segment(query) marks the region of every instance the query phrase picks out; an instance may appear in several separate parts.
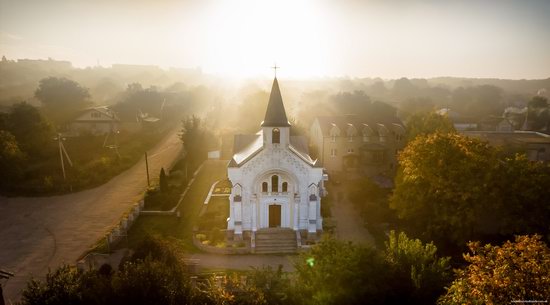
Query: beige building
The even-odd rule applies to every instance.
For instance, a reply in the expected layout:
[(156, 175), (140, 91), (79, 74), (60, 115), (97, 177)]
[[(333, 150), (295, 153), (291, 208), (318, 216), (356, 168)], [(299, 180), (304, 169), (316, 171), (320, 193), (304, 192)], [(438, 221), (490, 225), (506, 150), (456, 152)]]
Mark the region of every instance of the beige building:
[(346, 115), (344, 116), (316, 117), (310, 129), (310, 142), (324, 168), (331, 174), (339, 174), (349, 172), (360, 173), (372, 177), (380, 175), (387, 176), (392, 176), (397, 163), (396, 158), (398, 151), (405, 146), (405, 129), (399, 120), (388, 122), (365, 122), (355, 115)]
[(550, 135), (532, 131), (515, 131), (509, 132), (487, 131), (463, 131), (461, 133), (467, 136), (477, 138), (489, 142), (489, 144), (493, 146), (502, 147), (504, 151), (510, 154), (519, 153), (525, 153), (528, 159), (532, 161), (537, 161), (550, 162)]
[(118, 131), (119, 129), (120, 120), (113, 111), (106, 107), (92, 107), (94, 108), (89, 108), (82, 111), (69, 123), (69, 128), (70, 134), (75, 136), (85, 134), (100, 135)]

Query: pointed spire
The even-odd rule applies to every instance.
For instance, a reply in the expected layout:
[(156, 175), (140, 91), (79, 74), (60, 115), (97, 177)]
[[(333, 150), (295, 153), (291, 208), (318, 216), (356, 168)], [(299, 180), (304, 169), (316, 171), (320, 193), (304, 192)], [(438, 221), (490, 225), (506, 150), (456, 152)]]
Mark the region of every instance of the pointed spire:
[(287, 118), (279, 87), (278, 82), (275, 76), (273, 83), (271, 92), (264, 120), (261, 125), (263, 127), (289, 127), (290, 125)]

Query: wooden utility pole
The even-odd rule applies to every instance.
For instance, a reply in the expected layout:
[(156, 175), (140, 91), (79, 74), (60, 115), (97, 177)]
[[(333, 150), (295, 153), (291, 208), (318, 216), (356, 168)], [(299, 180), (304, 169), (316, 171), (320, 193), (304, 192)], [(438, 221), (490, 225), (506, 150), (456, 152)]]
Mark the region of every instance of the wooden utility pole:
[(150, 187), (150, 181), (149, 172), (148, 161), (147, 152), (145, 152), (145, 159), (146, 169), (147, 179), (148, 187)]
[(67, 159), (67, 161), (72, 168), (72, 162), (62, 142), (64, 140), (61, 135), (59, 132), (57, 138), (53, 139), (58, 141), (60, 158), (62, 171), (64, 179), (65, 181), (66, 179), (66, 175), (64, 163), (64, 154)]
[(66, 176), (64, 164), (64, 160), (62, 152), (62, 141), (61, 136), (62, 135), (58, 134), (58, 139), (59, 151), (61, 163), (62, 171), (64, 179), (65, 180), (66, 180)]

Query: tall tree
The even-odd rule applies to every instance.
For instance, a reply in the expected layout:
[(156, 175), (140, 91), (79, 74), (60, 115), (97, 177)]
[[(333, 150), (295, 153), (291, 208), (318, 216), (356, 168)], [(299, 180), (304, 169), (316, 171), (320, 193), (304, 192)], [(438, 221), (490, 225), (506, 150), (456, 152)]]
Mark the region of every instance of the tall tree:
[(411, 140), (420, 135), (426, 135), (435, 133), (439, 132), (444, 133), (452, 133), (456, 132), (456, 131), (452, 123), (448, 117), (439, 114), (435, 112), (429, 112), (427, 113), (416, 113), (411, 116), (407, 122), (407, 132), (409, 140)]
[(206, 127), (203, 121), (197, 116), (194, 115), (187, 118), (182, 121), (182, 129), (180, 134), (180, 138), (183, 143), (187, 156), (189, 162), (194, 165), (197, 165), (207, 158), (207, 152), (215, 143), (215, 138), (212, 132), (208, 129)]
[(396, 180), (396, 187), (390, 199), (390, 207), (394, 209), (411, 232), (415, 232), (426, 239), (449, 245), (460, 246), (471, 240), (498, 240), (513, 234), (547, 234), (549, 230), (546, 219), (550, 218), (550, 208), (547, 204), (550, 200), (550, 168), (547, 164), (528, 161), (524, 156), (502, 157), (499, 150), (490, 146), (485, 142), (454, 133), (436, 133), (431, 135), (419, 136), (410, 142), (399, 156), (400, 167)]
[(35, 92), (35, 97), (42, 102), (47, 115), (51, 120), (55, 122), (58, 126), (65, 123), (80, 110), (91, 104), (89, 100), (90, 96), (88, 89), (81, 86), (76, 82), (65, 78), (49, 77), (41, 80), (37, 89)]
[(442, 305), (453, 304), (509, 304), (515, 301), (521, 301), (525, 302), (532, 301), (546, 302), (550, 295), (550, 248), (542, 241), (540, 236), (517, 236), (514, 242), (508, 241), (501, 246), (495, 246), (489, 245), (481, 246), (479, 242), (473, 242), (469, 243), (470, 252), (463, 257), (470, 264), (465, 268), (457, 271), (456, 278), (445, 294), (439, 299), (438, 304)]
[(495, 165), (496, 152), (486, 143), (454, 133), (436, 133), (429, 135), (417, 137), (409, 143), (399, 156), (400, 167), (396, 179), (396, 186), (390, 201), (390, 206), (397, 211), (398, 216), (410, 224), (410, 229), (423, 234), (426, 240), (450, 240), (462, 245), (472, 237), (479, 209), (492, 202), (491, 178), (492, 169)]

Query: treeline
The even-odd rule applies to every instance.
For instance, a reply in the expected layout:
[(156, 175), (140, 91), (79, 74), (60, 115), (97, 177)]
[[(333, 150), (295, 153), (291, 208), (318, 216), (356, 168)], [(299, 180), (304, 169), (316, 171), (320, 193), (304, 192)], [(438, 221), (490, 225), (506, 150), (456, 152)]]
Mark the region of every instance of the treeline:
[[(193, 112), (199, 113), (207, 109), (215, 94), (204, 87), (189, 88), (178, 86), (164, 90), (154, 87), (144, 88), (138, 83), (131, 83), (126, 90), (120, 94), (118, 102), (112, 106), (122, 123), (138, 124), (137, 119), (141, 116), (151, 116), (161, 119), (155, 126), (144, 126), (136, 131), (127, 131), (123, 128), (115, 135), (102, 135), (82, 134), (78, 137), (66, 137), (62, 134), (68, 130), (68, 123), (84, 110), (94, 104), (88, 89), (76, 82), (66, 78), (47, 77), (40, 81), (34, 95), (40, 102), (40, 108), (24, 102), (16, 103), (0, 113), (0, 137), (2, 141), (2, 149), (0, 153), (0, 170), (4, 173), (0, 180), (0, 192), (9, 195), (33, 195), (62, 193), (90, 187), (100, 184), (134, 164), (148, 148), (161, 138), (168, 127), (174, 124), (186, 114)], [(65, 175), (61, 171), (58, 141), (59, 132), (65, 148), (73, 162), (73, 167), (65, 160)], [(111, 150), (107, 144), (117, 143), (117, 151)]]
[(506, 304), (513, 300), (544, 300), (550, 293), (550, 280), (547, 276), (550, 271), (550, 249), (536, 236), (522, 236), (501, 246), (470, 244), (470, 253), (465, 256), (468, 264), (463, 268), (452, 271), (449, 264), (449, 258), (438, 256), (436, 247), (432, 243), (424, 244), (420, 240), (408, 238), (404, 233), (391, 232), (388, 240), (381, 250), (326, 238), (307, 253), (301, 254), (295, 261), (295, 272), (287, 272), (269, 267), (247, 271), (196, 275), (190, 272), (184, 262), (184, 253), (168, 243), (154, 239), (147, 240), (129, 257), (124, 260), (117, 270), (105, 265), (97, 270), (80, 270), (67, 266), (49, 272), (44, 281), (32, 280), (22, 294), (21, 305), (80, 304), (145, 304), (149, 305), (216, 304), (224, 305), (241, 304), (261, 305), (266, 304), (404, 304)]

